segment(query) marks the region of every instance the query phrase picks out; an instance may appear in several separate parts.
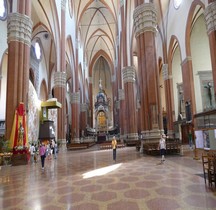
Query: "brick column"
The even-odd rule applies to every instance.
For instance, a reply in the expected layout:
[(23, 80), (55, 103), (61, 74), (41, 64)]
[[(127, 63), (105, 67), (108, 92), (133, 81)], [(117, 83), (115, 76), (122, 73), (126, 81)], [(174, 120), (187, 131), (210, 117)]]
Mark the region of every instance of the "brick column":
[(87, 123), (87, 104), (86, 103), (82, 103), (81, 106), (81, 111), (80, 122), (81, 120), (80, 124), (81, 128), (80, 127), (81, 132), (82, 130), (85, 131)]
[(66, 136), (65, 125), (66, 121), (65, 104), (66, 86), (66, 73), (64, 72), (55, 72), (54, 77), (54, 95), (62, 105), (62, 108), (58, 109), (58, 120), (57, 122), (58, 126), (57, 128), (58, 130), (57, 135), (58, 133), (57, 139), (62, 142), (60, 143), (66, 144)]
[[(118, 106), (119, 112), (120, 114), (121, 112), (120, 118), (120, 138), (122, 139), (126, 139), (125, 132), (126, 134), (126, 125), (127, 123), (125, 118), (126, 114), (125, 109), (125, 96), (124, 89), (119, 89), (118, 92), (118, 96), (119, 98), (117, 106)], [(121, 111), (120, 110), (121, 108)]]
[(192, 58), (188, 56), (188, 57), (185, 58), (181, 65), (182, 65), (182, 69), (183, 85), (184, 98), (185, 104), (187, 101), (190, 105), (191, 115), (192, 121), (193, 119), (193, 114), (197, 113), (196, 112), (195, 99), (194, 82), (193, 75)]
[(23, 1), (19, 8), (20, 13), (10, 13), (8, 16), (8, 59), (7, 86), (6, 109), (6, 139), (9, 139), (11, 133), (12, 127), (15, 111), (20, 102), (23, 102), (25, 106), (27, 105), (29, 81), (29, 74), (30, 52), (31, 40), (32, 26), (32, 22), (30, 18), (31, 11), (31, 5), (27, 2), (23, 0)]
[(120, 46), (118, 46), (119, 51), (119, 55), (118, 60), (119, 58), (118, 67), (118, 78), (119, 84), (118, 88), (120, 89), (120, 93), (119, 98), (121, 98), (120, 101), (120, 110), (119, 114), (120, 122), (120, 134), (122, 139), (126, 139), (127, 135), (127, 123), (125, 119), (125, 116), (127, 116), (126, 109), (126, 103), (127, 103), (125, 99), (124, 85), (122, 82), (122, 67), (127, 66), (128, 66), (128, 57), (127, 50), (128, 47), (127, 42), (127, 26), (125, 18), (127, 13), (126, 11), (125, 2), (126, 1), (122, 0), (120, 2), (120, 14), (122, 18), (121, 19), (121, 29), (122, 29), (120, 41)]
[(141, 124), (142, 133), (145, 139), (156, 139), (160, 138), (160, 133), (163, 132), (162, 125), (162, 112), (160, 100), (159, 89), (159, 75), (157, 67), (157, 61), (155, 43), (155, 36), (157, 21), (157, 15), (156, 10), (153, 3), (144, 3), (139, 5), (135, 8), (134, 15), (134, 25), (135, 33), (137, 40), (137, 46), (139, 46), (138, 55), (138, 74), (140, 78), (141, 107), (140, 110), (142, 119)]
[(127, 139), (125, 140), (138, 140), (137, 123), (137, 122), (136, 103), (134, 86), (135, 80), (135, 71), (136, 71), (135, 67), (131, 66), (127, 66), (129, 67), (124, 67), (122, 71), (123, 77), (124, 86), (125, 94), (125, 101), (127, 101), (126, 106), (126, 110), (125, 121), (127, 121), (127, 134), (126, 132)]
[[(91, 97), (89, 97), (90, 102), (89, 105), (89, 109), (88, 122), (89, 126), (93, 128), (93, 119), (94, 121), (93, 116), (93, 111), (94, 113), (93, 106), (94, 108), (93, 102), (93, 98)], [(92, 81), (92, 77), (89, 77), (89, 96), (92, 96), (93, 94), (93, 88)]]
[(216, 1), (209, 1), (209, 4), (205, 10), (205, 18), (207, 30), (209, 38), (209, 43), (211, 55), (212, 70), (214, 85), (214, 93), (216, 97)]
[(169, 75), (168, 64), (163, 64), (162, 70), (164, 82), (165, 88), (166, 107), (167, 113), (167, 135), (170, 137), (172, 137), (174, 133), (173, 128), (173, 122), (174, 116), (173, 107), (174, 105), (172, 101), (172, 93), (171, 91), (173, 90), (172, 83), (172, 77), (173, 76)]
[(65, 71), (66, 73), (66, 69), (65, 50), (65, 12), (66, 2), (65, 0), (61, 0), (61, 27), (60, 52), (61, 57), (60, 60), (60, 70), (55, 73), (54, 78), (54, 86), (55, 84), (54, 91), (54, 95), (62, 105), (62, 109), (58, 109), (58, 140), (62, 142), (64, 144), (66, 144), (66, 118), (66, 106), (65, 102), (66, 92), (66, 79), (67, 77)]
[(78, 143), (80, 142), (79, 135), (79, 129), (80, 131), (79, 124), (80, 107), (80, 92), (76, 92), (71, 94), (71, 103), (72, 117), (71, 130), (72, 138), (71, 142), (75, 142)]

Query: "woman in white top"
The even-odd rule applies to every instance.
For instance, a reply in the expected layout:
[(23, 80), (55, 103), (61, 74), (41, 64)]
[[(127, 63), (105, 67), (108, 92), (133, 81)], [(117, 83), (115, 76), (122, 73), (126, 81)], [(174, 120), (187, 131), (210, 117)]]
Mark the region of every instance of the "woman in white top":
[(162, 133), (161, 138), (159, 142), (159, 145), (160, 153), (162, 157), (161, 162), (165, 161), (165, 157), (166, 143), (165, 139), (166, 137), (164, 133), (163, 135)]
[(33, 143), (32, 144), (30, 147), (29, 152), (30, 150), (31, 160), (30, 160), (32, 164), (34, 161), (35, 147)]

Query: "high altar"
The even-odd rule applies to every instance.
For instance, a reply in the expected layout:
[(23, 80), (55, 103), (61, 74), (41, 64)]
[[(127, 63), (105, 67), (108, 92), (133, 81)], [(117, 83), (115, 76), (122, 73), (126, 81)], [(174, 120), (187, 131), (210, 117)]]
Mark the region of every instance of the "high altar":
[(96, 97), (96, 101), (94, 106), (95, 110), (95, 126), (97, 134), (97, 140), (99, 143), (106, 140), (106, 135), (108, 132), (109, 117), (110, 107), (109, 101), (107, 98), (107, 97), (106, 93), (102, 87), (101, 81), (100, 79), (99, 87), (99, 91)]

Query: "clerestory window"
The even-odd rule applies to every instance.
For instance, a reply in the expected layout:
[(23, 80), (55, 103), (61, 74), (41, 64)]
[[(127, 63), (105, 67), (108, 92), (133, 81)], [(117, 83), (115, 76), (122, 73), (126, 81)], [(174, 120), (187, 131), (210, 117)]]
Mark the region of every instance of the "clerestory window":
[(182, 2), (182, 0), (174, 0), (174, 8), (177, 9), (179, 8)]
[(39, 43), (37, 41), (35, 44), (35, 54), (37, 59), (40, 60), (41, 58), (41, 48)]

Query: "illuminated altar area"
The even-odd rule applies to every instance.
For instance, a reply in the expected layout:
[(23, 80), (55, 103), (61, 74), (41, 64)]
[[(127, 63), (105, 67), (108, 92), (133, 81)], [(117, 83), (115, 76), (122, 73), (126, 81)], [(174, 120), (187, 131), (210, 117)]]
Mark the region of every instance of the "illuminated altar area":
[(107, 95), (105, 91), (102, 86), (102, 81), (100, 78), (99, 83), (99, 91), (96, 97), (96, 101), (94, 105), (95, 111), (95, 127), (98, 138), (98, 142), (107, 140), (106, 139), (106, 134), (108, 133), (109, 125), (109, 120), (110, 104), (108, 98), (107, 100)]

